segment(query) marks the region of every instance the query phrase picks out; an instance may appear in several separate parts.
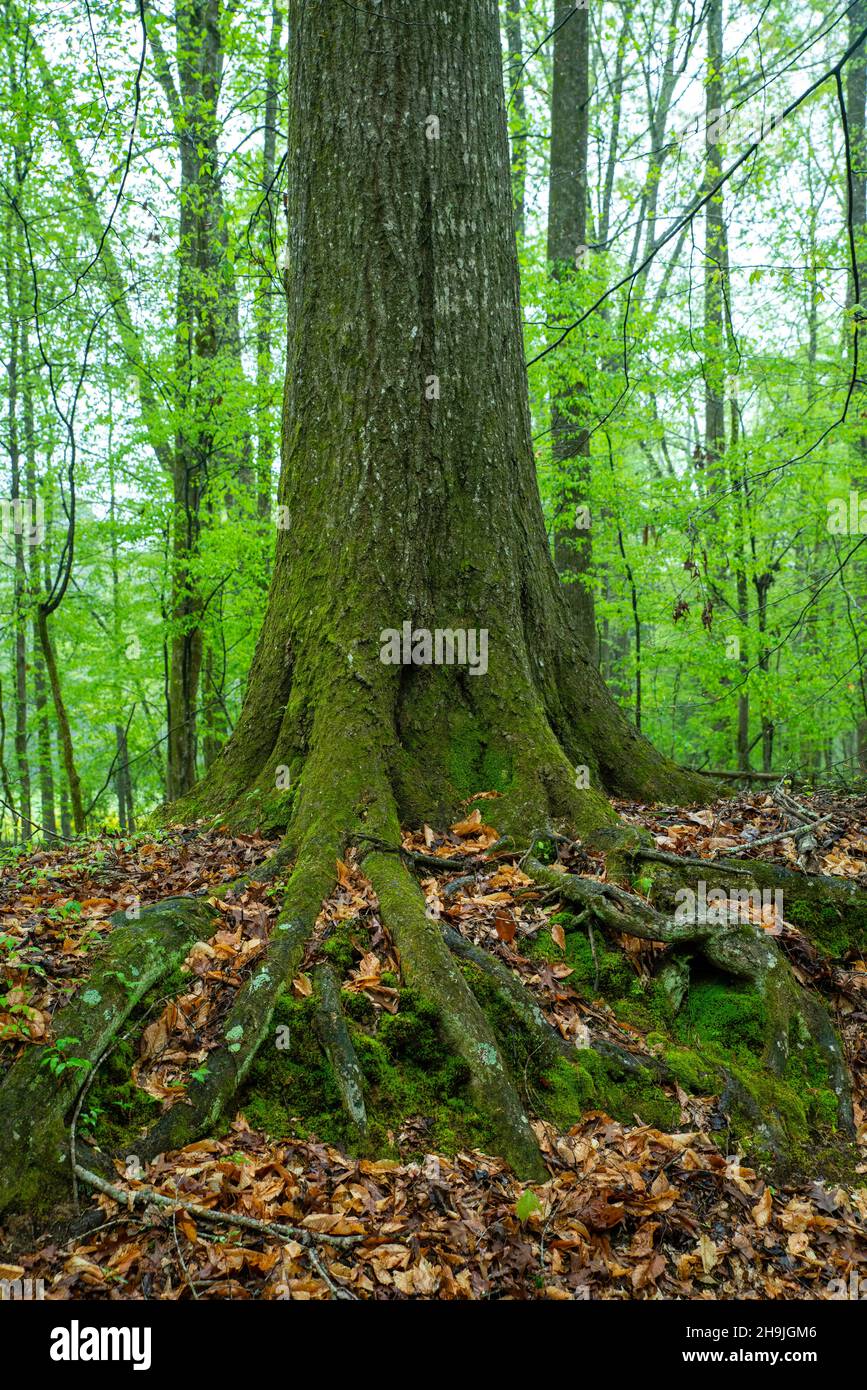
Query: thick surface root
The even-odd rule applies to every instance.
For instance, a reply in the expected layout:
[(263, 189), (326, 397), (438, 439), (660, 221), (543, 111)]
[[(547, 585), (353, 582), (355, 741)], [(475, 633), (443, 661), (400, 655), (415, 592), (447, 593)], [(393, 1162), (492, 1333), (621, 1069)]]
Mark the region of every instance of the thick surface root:
[(322, 1047), (334, 1073), (345, 1112), (357, 1135), (363, 1140), (367, 1132), (367, 1121), (362, 1073), (340, 1004), (338, 985), (331, 967), (323, 963), (314, 970), (317, 1026)]
[[(183, 1147), (216, 1129), (273, 1033), (274, 1010), (297, 976), (346, 843), (353, 842), (378, 900), (381, 923), (395, 945), (403, 981), (430, 1010), (451, 1053), (465, 1064), (470, 1105), (490, 1144), (524, 1180), (543, 1181), (547, 1171), (529, 1118), (512, 1042), (519, 1032), (561, 1081), (567, 1061), (578, 1067), (575, 1045), (559, 1035), (532, 994), (503, 962), (427, 915), (423, 895), (400, 850), (399, 807), (410, 763), (391, 769), (378, 751), (389, 715), (375, 706), (362, 714), (356, 691), (346, 710), (321, 703), (294, 797), (289, 827), (281, 848), (256, 877), (281, 876), (294, 856), (279, 917), (267, 947), (235, 997), (222, 1026), (222, 1043), (190, 1079), (185, 1097), (167, 1109), (144, 1137), (130, 1142), (139, 1161)], [(68, 1124), (81, 1087), (148, 989), (183, 958), (195, 938), (210, 934), (213, 911), (200, 899), (171, 901), (146, 910), (138, 924), (119, 924), (92, 978), (55, 1020), (55, 1034), (76, 1040), (71, 1054), (81, 1067), (42, 1066), (49, 1049), (31, 1049), (11, 1071), (0, 1091), (0, 1210), (13, 1204), (38, 1207), (44, 1194), (69, 1188)], [(524, 866), (537, 882), (610, 931), (666, 944), (672, 997), (688, 993), (693, 960), (762, 996), (767, 1021), (760, 1064), (782, 1078), (801, 1038), (820, 1054), (841, 1129), (852, 1130), (850, 1083), (839, 1042), (821, 1000), (801, 989), (773, 939), (759, 927), (683, 922), (615, 884), (570, 876), (527, 857)], [(370, 1131), (362, 1069), (341, 1005), (339, 983), (326, 965), (314, 968), (314, 1026), (343, 1107), (362, 1146)], [(575, 797), (571, 763), (552, 741), (532, 786), (529, 804), (516, 800), (527, 839), (535, 822), (525, 817), (539, 802), (543, 815), (571, 819)], [(603, 1065), (642, 1084), (669, 1084), (675, 1075), (665, 1059), (597, 1039), (591, 1046), (597, 1071)], [(731, 1071), (726, 1089), (744, 1112), (754, 1101)], [(512, 742), (510, 768), (530, 767), (534, 751)], [(710, 865), (700, 860), (701, 872), (749, 875), (750, 865)], [(657, 856), (660, 886), (675, 869)], [(646, 851), (639, 838), (626, 854)], [(488, 991), (476, 988), (483, 974)], [(496, 800), (497, 814), (509, 798)], [(443, 867), (437, 856), (428, 867)]]
[[(442, 925), (443, 940), (454, 955), (476, 967), (491, 981), (502, 1004), (518, 1025), (526, 1029), (534, 1040), (539, 1062), (546, 1064), (558, 1057), (570, 1063), (575, 1061), (576, 1045), (560, 1034), (549, 1021), (531, 993), (502, 960), (490, 954), (448, 926)], [(664, 1082), (674, 1079), (665, 1064), (651, 1056), (638, 1056), (605, 1039), (595, 1039), (590, 1044), (591, 1048), (620, 1071), (641, 1077), (651, 1077)]]
[(445, 1039), (470, 1068), (470, 1091), (479, 1108), (493, 1128), (498, 1150), (510, 1163), (518, 1175), (529, 1180), (544, 1181), (546, 1173), (538, 1145), (514, 1083), (507, 1070), (490, 1023), (450, 955), (437, 924), (426, 917), (424, 900), (418, 886), (398, 857), (374, 852), (365, 860), (365, 868), (379, 899), (383, 920), (388, 924), (400, 953), (403, 972), (407, 981), (439, 1009)]
[(190, 1081), (187, 1098), (164, 1113), (137, 1148), (137, 1155), (148, 1160), (161, 1152), (181, 1147), (212, 1130), (241, 1085), (269, 1031), (277, 998), (298, 970), (322, 902), (334, 879), (333, 861), (317, 853), (302, 855), (289, 881), (284, 902), (269, 947), (238, 994), (226, 1018), (224, 1029), (225, 1045), (209, 1057), (203, 1078)]
[[(836, 1121), (846, 1135), (854, 1132), (851, 1084), (841, 1045), (821, 998), (801, 988), (772, 936), (763, 928), (744, 921), (723, 922), (679, 920), (656, 910), (638, 896), (612, 883), (602, 883), (561, 872), (529, 856), (524, 862), (525, 870), (540, 884), (557, 892), (562, 900), (591, 915), (608, 930), (671, 946), (666, 968), (675, 976), (679, 997), (675, 1009), (688, 989), (691, 957), (698, 956), (715, 971), (753, 990), (763, 1003), (764, 1041), (759, 1062), (776, 1077), (784, 1077), (794, 1052), (817, 1051), (824, 1068), (825, 1082), (836, 1099)], [(728, 1073), (730, 1100), (751, 1113), (750, 1117), (764, 1127), (769, 1145), (777, 1153), (786, 1147), (784, 1127), (775, 1115), (761, 1113), (761, 1106), (746, 1095), (743, 1081)]]
[(127, 921), (122, 913), (114, 914), (115, 928), (90, 977), (52, 1021), (57, 1042), (51, 1047), (31, 1047), (12, 1067), (0, 1087), (0, 1213), (12, 1204), (39, 1207), (68, 1190), (71, 1181), (67, 1121), (82, 1085), (144, 995), (180, 962), (196, 939), (211, 936), (215, 925), (215, 912), (203, 898), (175, 898), (144, 908), (138, 921)]

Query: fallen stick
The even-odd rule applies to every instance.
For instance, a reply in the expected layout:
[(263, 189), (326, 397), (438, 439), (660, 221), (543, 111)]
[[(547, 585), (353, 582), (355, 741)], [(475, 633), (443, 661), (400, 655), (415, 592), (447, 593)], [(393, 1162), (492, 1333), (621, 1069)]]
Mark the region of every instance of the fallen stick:
[(362, 1242), (367, 1237), (360, 1235), (329, 1235), (279, 1223), (267, 1222), (242, 1214), (207, 1208), (184, 1199), (181, 1194), (171, 1197), (145, 1185), (132, 1189), (123, 1189), (109, 1182), (96, 1173), (76, 1163), (76, 1176), (88, 1186), (108, 1196), (122, 1206), (149, 1204), (171, 1211), (182, 1211), (202, 1221), (238, 1227), (274, 1236), (281, 1240), (293, 1240), (308, 1248), (317, 1242), (343, 1248)]
[(724, 850), (725, 856), (731, 856), (740, 854), (785, 838), (790, 838), (797, 841), (812, 833), (817, 827), (833, 819), (833, 813), (820, 817), (807, 825), (803, 825), (799, 828), (786, 828), (758, 838), (742, 845)]

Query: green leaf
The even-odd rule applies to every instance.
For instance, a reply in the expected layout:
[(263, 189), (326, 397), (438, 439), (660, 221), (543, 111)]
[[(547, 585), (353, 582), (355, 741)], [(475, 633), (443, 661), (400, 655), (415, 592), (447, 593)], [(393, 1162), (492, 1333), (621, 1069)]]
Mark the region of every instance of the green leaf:
[(521, 1196), (515, 1206), (515, 1211), (518, 1218), (524, 1224), (534, 1212), (542, 1210), (541, 1204), (538, 1197), (532, 1190), (528, 1189)]

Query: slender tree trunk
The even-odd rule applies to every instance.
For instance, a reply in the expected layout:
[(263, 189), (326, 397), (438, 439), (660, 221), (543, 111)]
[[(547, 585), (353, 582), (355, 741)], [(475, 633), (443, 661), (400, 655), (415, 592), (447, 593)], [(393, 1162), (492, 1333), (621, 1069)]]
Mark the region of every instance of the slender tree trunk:
[(55, 792), (47, 680), (45, 668), (38, 646), (38, 623), (34, 620), (33, 627), (34, 649), (34, 704), (37, 722), (38, 752), (38, 768), (41, 814), (41, 823), (45, 830), (52, 834), (56, 834), (57, 826), (55, 804)]
[[(121, 595), (118, 538), (117, 500), (112, 426), (110, 422), (108, 429), (109, 515), (111, 570), (111, 592), (112, 604), (111, 615), (112, 665), (116, 675), (113, 694), (115, 708), (120, 712), (123, 707), (123, 688), (119, 673), (123, 669), (124, 649), (121, 615)], [(116, 747), (115, 786), (119, 825), (122, 832), (133, 832), (135, 828), (131, 778), (129, 769), (126, 727), (120, 722), (115, 723)], [(111, 419), (111, 395), (109, 391), (109, 414)]]
[[(271, 513), (272, 471), (276, 454), (276, 442), (273, 424), (273, 299), (279, 288), (268, 270), (262, 275), (256, 303), (256, 377), (257, 511), (261, 522), (268, 522)], [(262, 171), (262, 196), (264, 205), (260, 212), (268, 231), (268, 240), (273, 245), (262, 250), (266, 267), (270, 261), (269, 250), (279, 251), (282, 240), (282, 210), (278, 210), (275, 188), (279, 77), (284, 16), (284, 7), (275, 0), (272, 10), (266, 69), (266, 98), (265, 102)]]
[(69, 801), (69, 795), (65, 775), (60, 778), (60, 812), (61, 834), (68, 839), (72, 837), (73, 833), (73, 826), (70, 814)]
[(169, 796), (178, 798), (196, 782), (199, 683), (203, 657), (203, 608), (197, 568), (205, 497), (232, 499), (240, 490), (243, 509), (254, 497), (251, 439), (247, 423), (237, 290), (227, 255), (229, 235), (222, 188), (219, 105), (223, 72), (225, 15), (219, 0), (175, 0), (176, 81), (163, 46), (159, 18), (152, 16), (149, 31), (156, 73), (169, 105), (180, 156), (179, 264), (176, 303), (176, 433), (172, 464), (173, 514), (170, 659), (167, 698)]
[(75, 763), (71, 728), (63, 696), (59, 673), (46, 615), (41, 606), (37, 611), (37, 629), (53, 701), (63, 761), (71, 803), (73, 823), (76, 834), (83, 834), (86, 828), (80, 780)]
[[(47, 677), (39, 643), (38, 620), (34, 615), (31, 626), (33, 658), (33, 685), (38, 757), (37, 767), (40, 793), (41, 824), (48, 833), (56, 834), (55, 796)], [(22, 370), (23, 423), (28, 493), (35, 506), (39, 491), (36, 461), (36, 443), (33, 396), (34, 381), (28, 328), (25, 322), (22, 328)], [(35, 613), (42, 589), (41, 552), (47, 543), (44, 539), (43, 546), (31, 547), (29, 582), (31, 611)]]
[(122, 833), (133, 833), (135, 828), (131, 783), (129, 771), (127, 738), (125, 728), (120, 724), (115, 724), (116, 746), (115, 787), (117, 801), (119, 826)]
[[(850, 189), (852, 198), (847, 211), (853, 228), (861, 300), (856, 304), (854, 281), (850, 274), (849, 303), (853, 311), (862, 365), (867, 352), (867, 309), (864, 304), (867, 293), (867, 117), (867, 57), (863, 44), (846, 66), (846, 99), (851, 155)], [(860, 495), (867, 493), (867, 430), (862, 430), (855, 443), (855, 464), (852, 488)], [(849, 15), (850, 43), (867, 25), (867, 0), (855, 0)], [(856, 744), (858, 765), (862, 772), (867, 772), (867, 718), (861, 717), (856, 724)], [(854, 419), (863, 420), (865, 415), (865, 372), (859, 369)], [(859, 585), (862, 602), (867, 606), (867, 585)]]
[(4, 825), (8, 814), (11, 818), (11, 836), (13, 843), (17, 838), (17, 832), (18, 818), (14, 800), (14, 796), (5, 759), (6, 729), (5, 709), (3, 703), (2, 683), (0, 683), (0, 781), (2, 781), (3, 792), (6, 805), (2, 809), (0, 816), (0, 825)]
[[(229, 733), (224, 697), (225, 677), (225, 652), (218, 653), (213, 642), (209, 641), (206, 646), (203, 679), (204, 724), (203, 757), (205, 770), (209, 769), (216, 759)], [(221, 625), (222, 617), (221, 611), (217, 616), (217, 623)]]
[(8, 449), (11, 479), (11, 518), (13, 529), (14, 572), (13, 591), (14, 710), (15, 714), (14, 737), (15, 759), (18, 783), (22, 840), (32, 835), (31, 808), (31, 784), (27, 745), (28, 700), (27, 623), (28, 588), (24, 540), (30, 539), (29, 510), (31, 499), (25, 495), (22, 476), (19, 419), (21, 362), (20, 355), (22, 324), (17, 271), (18, 249), (17, 222), (13, 225), (10, 212), (7, 227), (6, 280), (10, 346), (7, 367), (7, 409)]
[[(728, 275), (728, 244), (722, 192), (708, 200), (705, 213), (704, 299), (704, 358), (705, 408), (703, 464), (707, 491), (712, 500), (726, 485), (726, 430), (725, 426), (727, 330), (732, 331)], [(707, 46), (705, 83), (706, 187), (714, 186), (722, 169), (721, 139), (725, 126), (722, 117), (725, 99), (723, 69), (723, 0), (709, 0), (706, 15)], [(744, 692), (738, 694), (734, 739), (737, 767), (749, 767), (749, 709)], [(746, 615), (747, 577), (737, 565), (735, 579), (740, 620)], [(729, 565), (725, 559), (713, 581), (723, 590), (729, 577)], [(741, 634), (738, 660), (740, 681), (747, 668), (747, 655)], [(727, 721), (721, 719), (714, 724), (715, 730), (729, 732)], [(731, 424), (737, 424), (736, 405), (732, 400)], [(740, 512), (735, 515), (736, 534), (740, 540)], [(731, 685), (730, 677), (723, 675), (722, 684)], [(718, 524), (716, 511), (710, 514)], [(739, 495), (741, 505), (747, 500)]]
[(505, 30), (508, 55), (507, 76), (507, 97), (511, 98), (512, 137), (511, 142), (511, 171), (515, 226), (519, 244), (523, 241), (525, 233), (526, 211), (526, 148), (527, 136), (525, 80), (523, 66), (523, 49), (520, 0), (505, 0)]
[[(705, 463), (710, 491), (715, 491), (720, 484), (719, 463), (725, 451), (724, 281), (726, 262), (726, 232), (721, 192), (707, 202), (705, 214), (704, 301), (705, 351), (704, 357), (705, 397)], [(707, 12), (707, 73), (705, 85), (706, 143), (706, 186), (711, 187), (719, 177), (722, 166), (720, 144), (721, 114), (724, 98), (722, 64), (722, 0), (709, 0)]]
[[(558, 288), (568, 285), (580, 271), (586, 252), (588, 192), (587, 181), (589, 101), (589, 10), (576, 10), (570, 0), (556, 0), (554, 19), (548, 235), (548, 257), (553, 281)], [(593, 657), (597, 646), (593, 593), (589, 583), (592, 560), (589, 502), (591, 470), (588, 428), (580, 419), (586, 407), (586, 390), (575, 382), (560, 380), (554, 386), (551, 411), (552, 457), (560, 501), (555, 528), (555, 563), (581, 636)]]

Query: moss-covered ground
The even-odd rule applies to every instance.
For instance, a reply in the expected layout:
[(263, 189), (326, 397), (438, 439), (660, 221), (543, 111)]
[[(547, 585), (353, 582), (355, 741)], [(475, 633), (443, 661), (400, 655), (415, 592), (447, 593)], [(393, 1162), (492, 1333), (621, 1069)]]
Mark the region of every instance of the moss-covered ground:
[[(690, 984), (680, 1007), (675, 1009), (660, 977), (642, 982), (625, 953), (612, 947), (597, 928), (592, 943), (586, 929), (568, 912), (556, 916), (565, 933), (565, 951), (561, 951), (548, 932), (541, 933), (526, 951), (531, 958), (565, 962), (574, 972), (568, 981), (579, 993), (607, 1004), (618, 1021), (642, 1032), (651, 1051), (665, 1063), (672, 1077), (685, 1092), (702, 1096), (727, 1095), (730, 1125), (722, 1142), (739, 1145), (758, 1160), (768, 1157), (763, 1122), (770, 1116), (787, 1134), (793, 1163), (809, 1154), (815, 1170), (816, 1143), (826, 1146), (830, 1168), (838, 1168), (837, 1097), (830, 1087), (823, 1058), (798, 1019), (791, 1025), (785, 1063), (779, 1075), (768, 1066), (769, 1015), (767, 1001), (756, 992), (715, 975), (704, 973), (693, 963)], [(572, 1071), (594, 1070), (600, 1106), (620, 1118), (622, 1101), (616, 1078), (612, 1079), (608, 1067), (593, 1059), (580, 1061)], [(665, 1128), (665, 1104), (677, 1116), (680, 1108), (667, 1101), (666, 1088), (648, 1084), (634, 1111)]]

